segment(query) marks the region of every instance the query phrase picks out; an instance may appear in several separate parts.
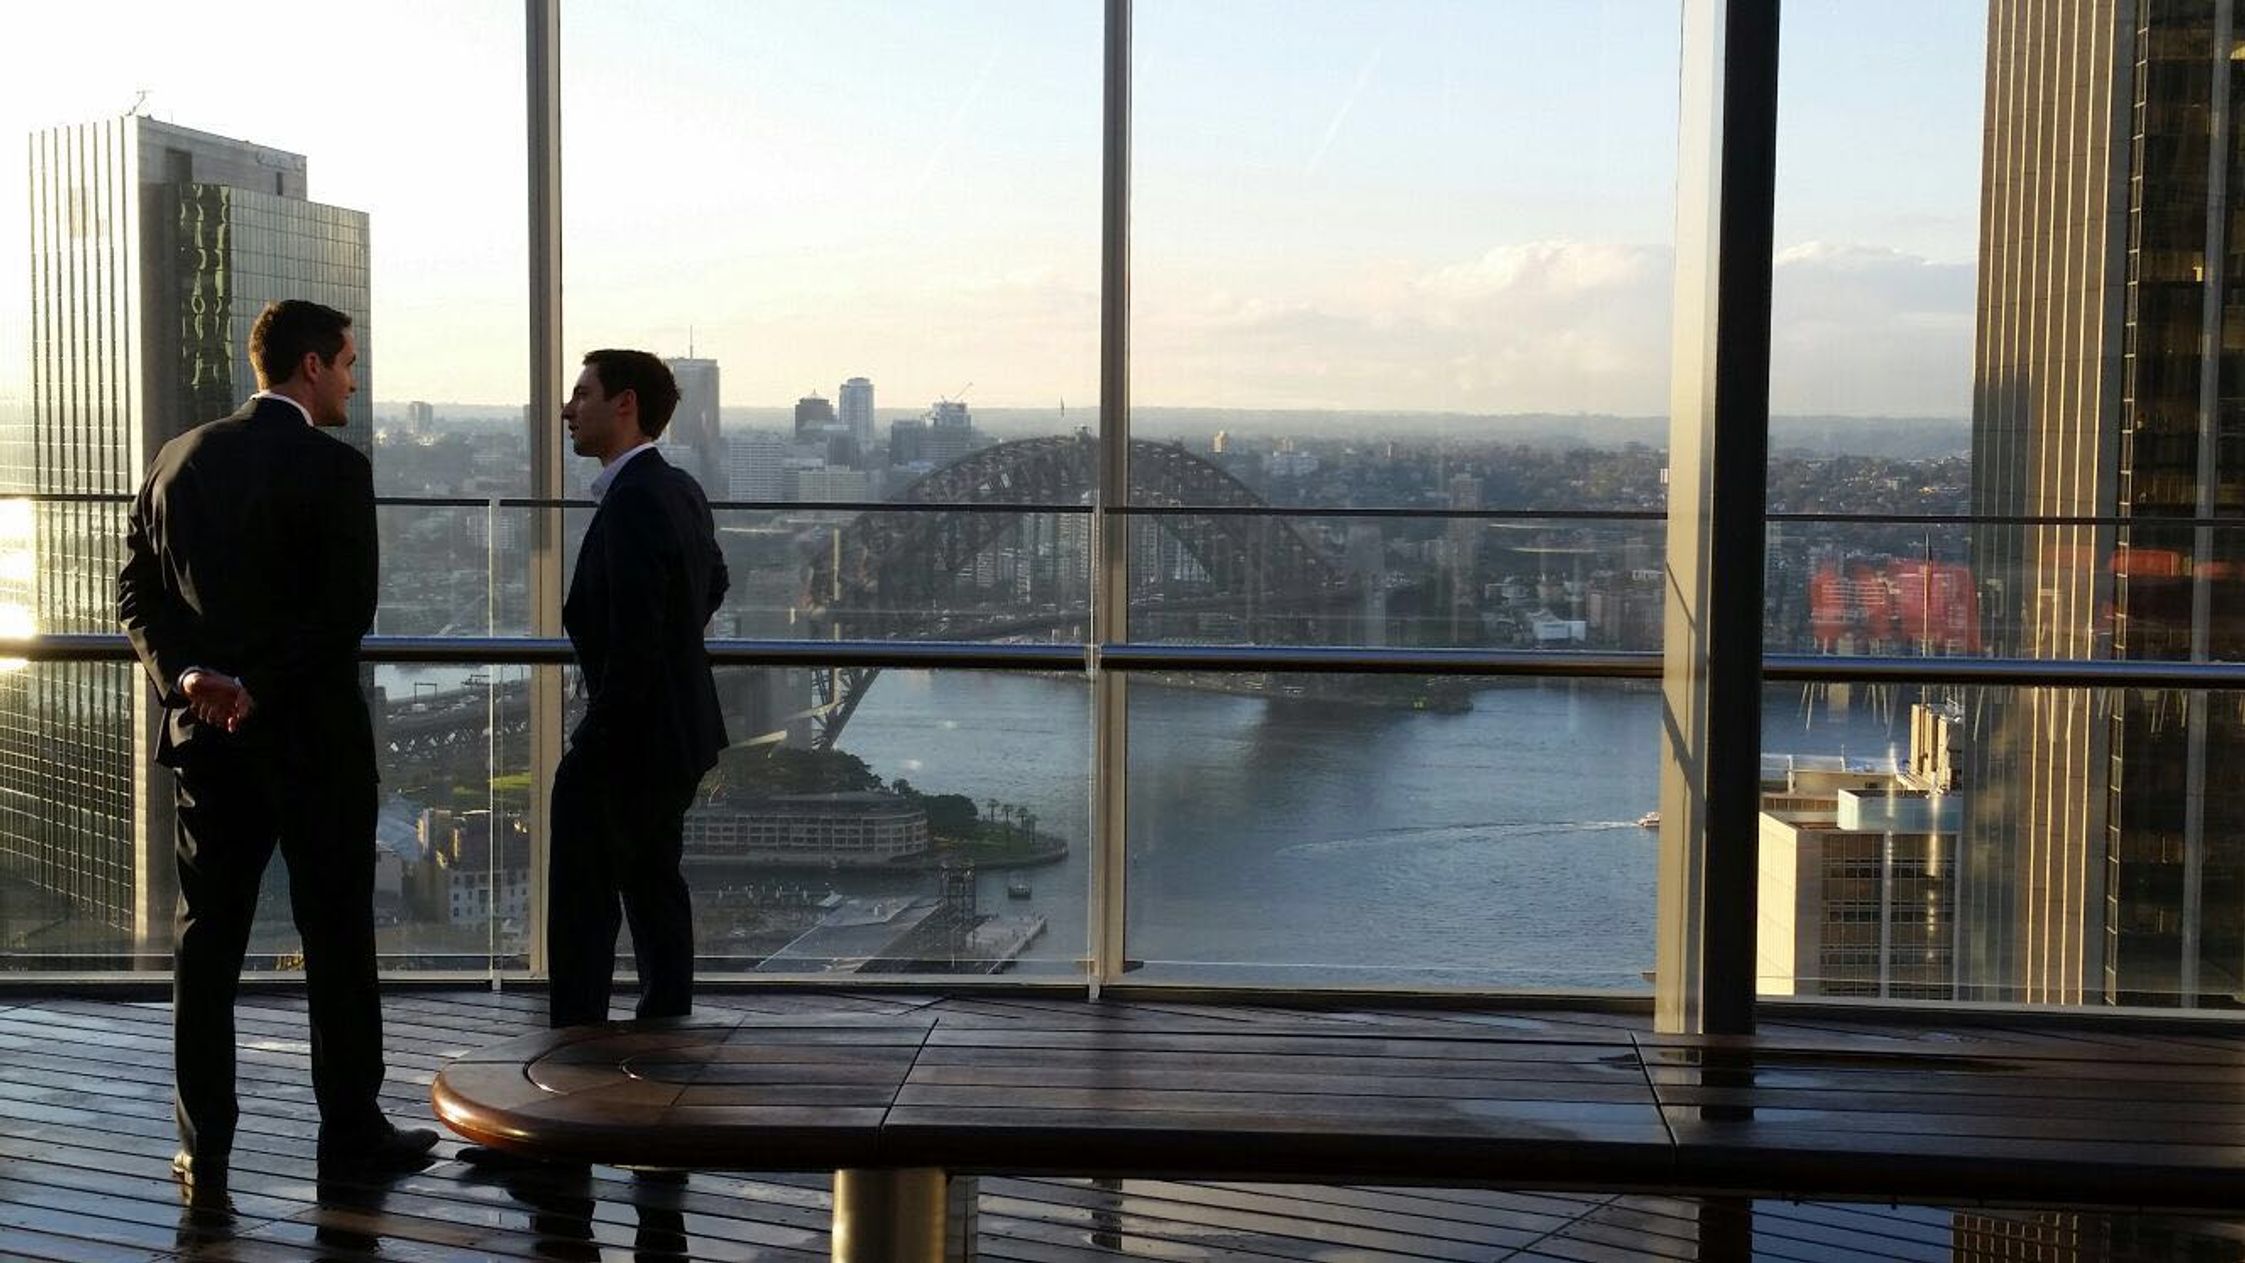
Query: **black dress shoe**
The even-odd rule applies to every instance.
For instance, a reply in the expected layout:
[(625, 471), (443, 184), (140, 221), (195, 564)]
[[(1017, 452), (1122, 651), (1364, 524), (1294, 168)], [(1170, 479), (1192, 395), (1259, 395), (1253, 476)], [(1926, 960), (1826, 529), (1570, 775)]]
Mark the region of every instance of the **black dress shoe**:
[(386, 1127), (378, 1131), (330, 1136), (323, 1133), (318, 1145), (318, 1162), (322, 1173), (353, 1172), (397, 1172), (416, 1169), (429, 1163), (431, 1151), (439, 1137), (435, 1129)]
[(460, 1148), (455, 1156), (472, 1171), (497, 1175), (532, 1172), (570, 1173), (589, 1171), (589, 1163), (557, 1161), (482, 1145), (467, 1145)]

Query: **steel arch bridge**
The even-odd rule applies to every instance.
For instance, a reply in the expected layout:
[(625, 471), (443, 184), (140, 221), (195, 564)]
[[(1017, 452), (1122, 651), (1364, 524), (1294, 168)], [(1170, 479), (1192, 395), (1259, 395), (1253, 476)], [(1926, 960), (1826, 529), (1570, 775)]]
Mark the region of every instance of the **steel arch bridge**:
[[(1166, 614), (1219, 610), (1238, 617), (1249, 643), (1286, 643), (1317, 639), (1327, 617), (1350, 606), (1360, 595), (1343, 570), (1290, 521), (1247, 511), (1270, 506), (1231, 474), (1176, 445), (1134, 439), (1130, 446), (1130, 502), (1135, 507), (1185, 506), (1232, 511), (1149, 516), (1132, 523), (1133, 554), (1169, 539), (1198, 570), (1190, 592), (1174, 592), (1162, 567), (1133, 566), (1132, 610), (1158, 609)], [(976, 640), (1082, 623), (1087, 609), (990, 619), (962, 626), (951, 605), (960, 577), (998, 542), (1014, 537), (1029, 514), (976, 509), (948, 512), (924, 510), (862, 513), (817, 547), (807, 567), (798, 616), (814, 638)], [(894, 497), (900, 505), (1046, 506), (1088, 503), (1098, 481), (1098, 446), (1092, 435), (1083, 433), (1001, 443), (978, 451), (919, 479)], [(880, 669), (845, 668), (816, 673), (813, 746), (830, 750)]]

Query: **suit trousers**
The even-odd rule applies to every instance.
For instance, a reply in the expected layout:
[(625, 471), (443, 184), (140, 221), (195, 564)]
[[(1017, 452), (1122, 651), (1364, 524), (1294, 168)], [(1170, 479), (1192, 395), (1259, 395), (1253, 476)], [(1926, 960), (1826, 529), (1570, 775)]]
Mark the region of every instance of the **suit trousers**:
[(615, 951), (621, 923), (628, 920), (641, 990), (636, 1012), (641, 1019), (685, 1016), (690, 1012), (694, 962), (691, 900), (681, 869), (683, 817), (700, 779), (690, 775), (632, 774), (591, 758), (583, 746), (572, 746), (557, 766), (552, 795), (551, 860), (547, 915), (550, 1023), (555, 1028), (607, 1021), (614, 979)]
[(175, 769), (179, 895), (175, 928), (174, 1001), (175, 1110), (184, 1147), (200, 1156), (228, 1153), (236, 1123), (234, 1002), (264, 872), (277, 844), (287, 865), (291, 910), (302, 941), (309, 1012), (312, 1079), (324, 1138), (371, 1132), (384, 1125), (378, 1099), (384, 1068), (372, 909), (377, 793), (374, 778), (280, 770), (234, 750)]

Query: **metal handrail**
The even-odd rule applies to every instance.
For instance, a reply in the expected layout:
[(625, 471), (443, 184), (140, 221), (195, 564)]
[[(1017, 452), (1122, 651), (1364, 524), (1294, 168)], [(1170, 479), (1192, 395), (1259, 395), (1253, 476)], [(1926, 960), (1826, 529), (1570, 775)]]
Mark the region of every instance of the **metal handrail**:
[[(1382, 674), (1659, 680), (1664, 656), (1656, 651), (1545, 651), (1500, 649), (1263, 645), (1028, 643), (949, 641), (712, 639), (705, 642), (713, 664), (741, 667), (836, 667), (1021, 671), (1247, 671), (1312, 674)], [(1968, 657), (1876, 657), (1778, 653), (1765, 655), (1762, 674), (1771, 683), (1857, 682), (2042, 687), (2245, 689), (2245, 661), (2209, 663)], [(376, 665), (568, 665), (575, 659), (564, 638), (368, 636), (362, 644), (361, 660)], [(40, 661), (131, 661), (134, 654), (122, 633), (79, 633), (0, 638), (0, 657)]]
[[(1111, 510), (1120, 515), (1152, 518), (1245, 516), (1283, 518), (1604, 521), (1620, 522), (1665, 521), (1666, 509), (1502, 508), (1480, 507), (1121, 504)], [(1769, 522), (1847, 525), (2174, 527), (2245, 529), (2245, 513), (2209, 516), (1968, 514), (1772, 511), (1764, 515)], [(896, 512), (1028, 513), (1087, 516), (1093, 509), (1085, 503), (1010, 503), (974, 502), (711, 500), (712, 511), (817, 513)], [(474, 508), (591, 510), (598, 505), (590, 499), (516, 496), (460, 497), (406, 495), (376, 497), (379, 507)], [(130, 503), (130, 494), (99, 492), (7, 492), (0, 499), (40, 503)]]

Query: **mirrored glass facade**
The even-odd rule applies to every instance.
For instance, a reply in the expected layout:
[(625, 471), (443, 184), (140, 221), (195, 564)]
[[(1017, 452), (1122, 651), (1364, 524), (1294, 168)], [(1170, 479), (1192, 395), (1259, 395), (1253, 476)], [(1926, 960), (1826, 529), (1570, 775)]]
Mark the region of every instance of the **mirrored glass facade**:
[[(11, 501), (5, 615), (11, 634), (111, 632), (115, 627), (115, 579), (123, 558), (123, 504), (155, 450), (187, 428), (233, 411), (256, 386), (246, 350), (249, 327), (266, 302), (289, 296), (321, 301), (352, 315), (362, 351), (346, 442), (371, 450), (372, 348), (367, 215), (307, 201), (304, 156), (134, 116), (37, 132), (29, 138), (31, 220), (30, 401), (5, 443), (19, 458), (3, 491), (56, 498)], [(169, 775), (151, 767), (153, 710), (137, 671), (115, 664), (66, 663), (0, 677), (0, 872), (8, 881), (69, 900), (70, 915), (57, 920), (52, 951), (85, 959), (167, 951), (173, 898)]]
[[(2151, 3), (2134, 6), (1991, 5), (1973, 465), (1973, 512), (2093, 519), (2052, 525), (1982, 525), (1973, 539), (1993, 623), (1992, 651), (2003, 656), (2205, 662), (2237, 660), (2244, 537), (2205, 521), (2245, 503), (2245, 469), (2234, 460), (2242, 394), (2230, 348), (2245, 336), (2231, 220), (2241, 179), (2235, 47), (2226, 5)], [(2227, 769), (2245, 740), (2245, 721), (2219, 695), (2028, 690), (2001, 704), (1979, 746), (1963, 879), (1968, 987), (1986, 997), (2131, 1004), (2233, 1004), (2245, 988), (2245, 800)]]

